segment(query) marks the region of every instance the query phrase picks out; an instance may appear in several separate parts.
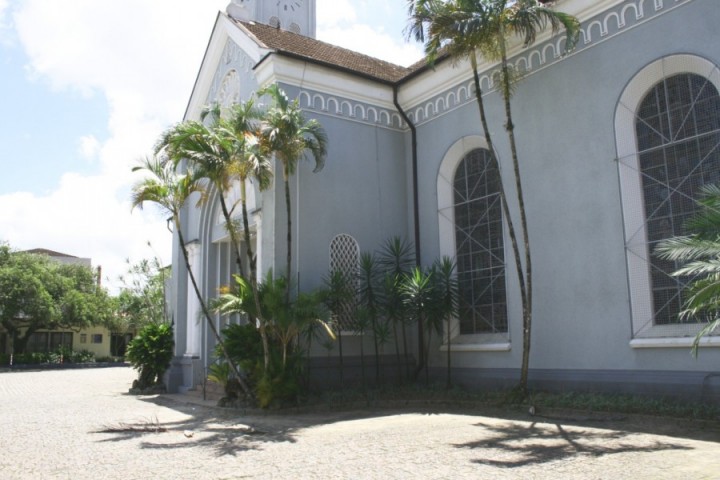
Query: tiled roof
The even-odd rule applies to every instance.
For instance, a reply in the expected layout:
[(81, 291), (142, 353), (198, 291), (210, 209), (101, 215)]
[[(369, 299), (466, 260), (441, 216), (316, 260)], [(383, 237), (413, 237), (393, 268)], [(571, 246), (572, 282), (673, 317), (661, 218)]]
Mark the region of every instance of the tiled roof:
[(400, 66), (324, 42), (274, 27), (258, 23), (232, 20), (252, 35), (260, 46), (274, 50), (279, 53), (334, 68), (347, 71), (377, 80), (381, 82), (395, 84), (418, 68), (417, 64), (410, 68)]

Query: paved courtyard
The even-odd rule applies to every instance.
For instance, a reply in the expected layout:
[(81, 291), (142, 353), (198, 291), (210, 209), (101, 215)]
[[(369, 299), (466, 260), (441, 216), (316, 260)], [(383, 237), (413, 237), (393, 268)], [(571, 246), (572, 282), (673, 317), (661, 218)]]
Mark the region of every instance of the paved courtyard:
[(720, 434), (716, 425), (638, 418), (610, 421), (571, 422), (553, 418), (502, 419), (465, 414), (400, 411), (355, 412), (290, 415), (252, 415), (189, 404), (167, 397), (136, 397), (125, 394), (136, 373), (128, 368), (0, 373), (0, 480), (32, 479), (224, 479), (247, 478), (300, 479), (399, 479), (411, 478), (526, 479), (720, 479)]

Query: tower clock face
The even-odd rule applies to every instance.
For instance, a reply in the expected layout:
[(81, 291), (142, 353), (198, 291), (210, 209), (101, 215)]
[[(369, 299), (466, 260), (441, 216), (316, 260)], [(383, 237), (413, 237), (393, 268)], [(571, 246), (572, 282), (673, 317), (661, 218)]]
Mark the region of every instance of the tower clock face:
[(280, 10), (286, 12), (291, 11), (295, 11), (301, 8), (303, 4), (303, 0), (278, 0), (277, 4), (280, 8)]

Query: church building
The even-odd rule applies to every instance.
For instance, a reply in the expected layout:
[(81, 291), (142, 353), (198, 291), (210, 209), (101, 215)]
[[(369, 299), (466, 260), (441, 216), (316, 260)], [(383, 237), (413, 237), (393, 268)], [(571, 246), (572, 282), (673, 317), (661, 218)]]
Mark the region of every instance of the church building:
[[(713, 0), (558, 0), (553, 7), (577, 17), (582, 26), (577, 47), (565, 56), (565, 34), (542, 33), (533, 46), (511, 45), (510, 62), (526, 73), (513, 94), (512, 104), (533, 261), (533, 331), (529, 385), (540, 388), (687, 395), (699, 398), (720, 397), (720, 336), (706, 336), (696, 359), (689, 351), (701, 324), (678, 321), (683, 286), (670, 274), (677, 267), (652, 253), (657, 242), (682, 233), (683, 222), (693, 214), (701, 185), (720, 182), (720, 10)], [(399, 236), (412, 242), (424, 267), (445, 254), (455, 259), (461, 292), (467, 305), (452, 326), (451, 350), (454, 382), (470, 387), (509, 386), (518, 382), (522, 355), (522, 308), (513, 254), (492, 170), (494, 153), (503, 172), (512, 172), (511, 152), (504, 127), (505, 113), (494, 79), (499, 65), (479, 59), (480, 80), (495, 150), (490, 153), (480, 121), (470, 64), (442, 59), (430, 68), (425, 62), (403, 67), (316, 40), (316, 0), (234, 0), (218, 15), (184, 118), (197, 120), (208, 103), (230, 105), (275, 82), (313, 118), (320, 122), (328, 135), (328, 156), (320, 173), (302, 161), (291, 181), (293, 209), (293, 274), (301, 290), (317, 289), (333, 265), (356, 265), (361, 252), (377, 250), (388, 238)], [(176, 332), (175, 358), (169, 374), (171, 391), (192, 389), (202, 382), (212, 358), (213, 338), (202, 321), (176, 237), (173, 252), (172, 310)], [(189, 202), (181, 218), (192, 266), (206, 299), (216, 297), (219, 288), (232, 282), (233, 255), (216, 196), (201, 208)], [(261, 278), (267, 271), (284, 272), (286, 255), (286, 212), (281, 174), (267, 191), (250, 188), (249, 223)], [(438, 338), (429, 353), (430, 370), (443, 379), (448, 345)], [(502, 175), (512, 215), (517, 216), (515, 186), (511, 175)], [(361, 341), (369, 352), (372, 339), (356, 335), (347, 340), (349, 355), (358, 355)], [(315, 361), (331, 365), (337, 352), (318, 349)]]

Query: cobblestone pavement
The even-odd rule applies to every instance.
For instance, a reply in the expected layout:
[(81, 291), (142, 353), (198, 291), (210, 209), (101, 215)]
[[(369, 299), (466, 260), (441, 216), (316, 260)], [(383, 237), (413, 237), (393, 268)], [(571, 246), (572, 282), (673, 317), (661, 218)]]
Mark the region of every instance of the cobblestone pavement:
[(136, 373), (127, 367), (54, 371), (0, 373), (0, 480), (32, 479), (230, 479), (239, 478), (306, 479), (442, 479), (446, 478), (493, 479), (720, 479), (720, 433), (715, 425), (667, 420), (633, 418), (614, 422), (563, 422), (546, 417), (536, 422), (447, 413), (434, 414), (393, 411), (284, 415), (249, 415), (175, 401), (172, 397), (136, 397), (125, 394)]

